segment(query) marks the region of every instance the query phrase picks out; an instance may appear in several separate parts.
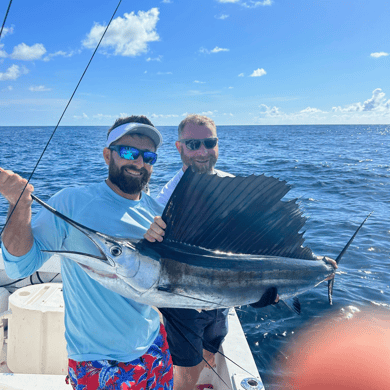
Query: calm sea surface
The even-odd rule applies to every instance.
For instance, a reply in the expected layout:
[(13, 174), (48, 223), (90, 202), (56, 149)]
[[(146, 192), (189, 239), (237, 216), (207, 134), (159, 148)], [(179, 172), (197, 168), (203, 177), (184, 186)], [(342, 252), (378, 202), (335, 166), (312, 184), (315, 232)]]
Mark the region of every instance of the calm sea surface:
[[(242, 308), (239, 314), (258, 367), (267, 389), (276, 389), (277, 378), (284, 375), (282, 364), (288, 357), (285, 348), (294, 344), (299, 330), (314, 320), (326, 317), (330, 325), (338, 321), (348, 321), (356, 312), (378, 307), (390, 312), (390, 147), (390, 125), (328, 126), (219, 126), (220, 155), (217, 167), (237, 175), (266, 174), (288, 181), (293, 187), (286, 198), (298, 198), (308, 220), (306, 224), (305, 242), (315, 253), (336, 258), (357, 227), (370, 211), (374, 212), (366, 223), (345, 255), (336, 276), (333, 307), (328, 305), (326, 284), (322, 284), (312, 291), (301, 296), (302, 315), (295, 315), (283, 304), (262, 309)], [(102, 155), (107, 127), (60, 127), (51, 142), (32, 180), (36, 194), (44, 200), (62, 188), (100, 181), (106, 177), (107, 171)], [(0, 127), (0, 166), (12, 170), (28, 178), (53, 130), (48, 127)], [(162, 185), (166, 183), (181, 166), (180, 158), (174, 146), (176, 127), (160, 127), (164, 140), (151, 181), (151, 195), (156, 195)], [(7, 204), (0, 198), (0, 227), (5, 223)]]

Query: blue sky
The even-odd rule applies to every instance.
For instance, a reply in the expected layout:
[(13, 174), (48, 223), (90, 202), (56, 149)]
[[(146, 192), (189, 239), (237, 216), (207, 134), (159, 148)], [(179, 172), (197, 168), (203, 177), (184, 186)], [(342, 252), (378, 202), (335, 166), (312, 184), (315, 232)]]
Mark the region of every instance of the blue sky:
[[(218, 125), (249, 124), (390, 124), (390, 2), (386, 0), (294, 0), (183, 0), (135, 1), (123, 0), (103, 42), (62, 121), (61, 125), (111, 125), (120, 115), (145, 114), (157, 125), (177, 125), (187, 113), (202, 113), (213, 118)], [(52, 125), (56, 124), (117, 4), (117, 0), (40, 0), (36, 1), (14, 0), (0, 42), (0, 125)], [(0, 23), (4, 18), (8, 4), (8, 0), (0, 4)]]

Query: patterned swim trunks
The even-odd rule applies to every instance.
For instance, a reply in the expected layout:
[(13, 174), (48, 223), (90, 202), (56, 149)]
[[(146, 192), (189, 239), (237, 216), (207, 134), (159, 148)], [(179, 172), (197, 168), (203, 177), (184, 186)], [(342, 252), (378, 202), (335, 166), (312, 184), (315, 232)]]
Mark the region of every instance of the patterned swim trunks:
[(69, 364), (67, 381), (76, 390), (148, 390), (152, 389), (159, 390), (173, 390), (173, 369), (171, 357), (169, 350), (164, 327), (161, 325), (159, 334), (147, 352), (139, 358), (129, 362), (125, 363), (109, 360), (87, 361), (79, 362), (69, 359)]

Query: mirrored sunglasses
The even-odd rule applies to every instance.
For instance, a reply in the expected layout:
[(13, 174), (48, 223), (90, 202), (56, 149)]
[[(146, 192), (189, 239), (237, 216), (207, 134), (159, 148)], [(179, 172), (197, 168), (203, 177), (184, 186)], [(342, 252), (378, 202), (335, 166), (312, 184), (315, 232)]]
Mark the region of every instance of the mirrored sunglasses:
[(202, 143), (204, 145), (206, 149), (210, 149), (214, 148), (217, 144), (218, 142), (218, 138), (206, 138), (204, 139), (180, 139), (179, 142), (183, 142), (186, 145), (187, 149), (194, 151), (200, 149)]
[(123, 145), (111, 145), (108, 149), (116, 151), (121, 158), (129, 160), (135, 160), (141, 155), (143, 159), (144, 162), (151, 165), (155, 164), (157, 160), (157, 154), (153, 152), (149, 151), (140, 150), (140, 149), (134, 147)]

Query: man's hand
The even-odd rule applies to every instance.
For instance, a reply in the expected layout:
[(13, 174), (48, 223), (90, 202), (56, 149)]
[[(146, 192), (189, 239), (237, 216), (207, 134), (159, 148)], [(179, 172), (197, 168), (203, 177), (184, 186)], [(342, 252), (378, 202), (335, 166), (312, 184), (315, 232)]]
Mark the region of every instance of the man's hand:
[[(0, 167), (0, 192), (8, 201), (11, 206), (14, 206), (17, 202), (23, 190), (28, 181), (17, 174), (9, 170), (5, 170)], [(30, 184), (28, 184), (24, 191), (22, 196), (20, 199), (18, 207), (25, 206), (30, 207), (33, 201), (30, 195), (34, 191), (34, 187)]]
[[(33, 236), (31, 228), (31, 206), (32, 202), (31, 193), (35, 190), (31, 184), (26, 185), (27, 180), (11, 171), (0, 168), (0, 192), (8, 201), (10, 205), (8, 216), (9, 220), (3, 232), (2, 241), (9, 253), (15, 256), (23, 256), (32, 248), (33, 242)], [(19, 198), (20, 198), (17, 208), (14, 208)], [(19, 197), (25, 186), (26, 186), (22, 196)]]
[(150, 227), (146, 233), (144, 234), (144, 238), (149, 241), (152, 242), (159, 241), (157, 242), (162, 242), (165, 234), (166, 225), (165, 223), (160, 216), (155, 216), (154, 221), (150, 226)]
[[(318, 259), (323, 261), (331, 265), (334, 269), (335, 271), (338, 267), (338, 266), (335, 260), (329, 257), (325, 256), (321, 257), (322, 256), (317, 256)], [(326, 279), (324, 280), (327, 281), (333, 279), (335, 275), (335, 273), (334, 273), (331, 275)]]

